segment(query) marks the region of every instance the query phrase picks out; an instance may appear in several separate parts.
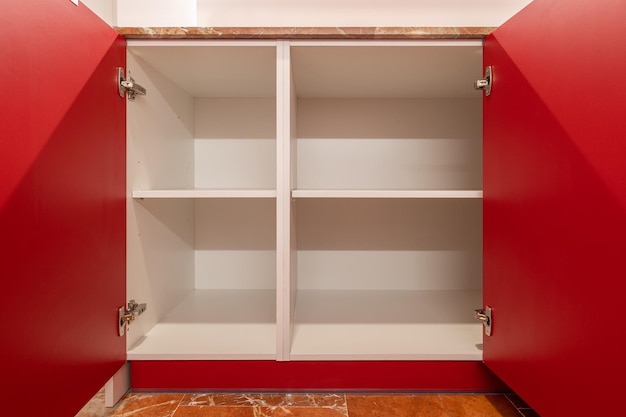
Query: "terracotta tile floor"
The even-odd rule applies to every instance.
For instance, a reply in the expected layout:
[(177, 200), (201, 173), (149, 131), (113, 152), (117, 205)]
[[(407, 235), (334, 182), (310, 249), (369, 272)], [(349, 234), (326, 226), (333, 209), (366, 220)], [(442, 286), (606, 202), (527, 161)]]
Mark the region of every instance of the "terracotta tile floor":
[(75, 417), (305, 417), (309, 416), (320, 417), (521, 417), (538, 417), (519, 397), (512, 394), (304, 394), (299, 393), (289, 394), (212, 394), (202, 393), (174, 394), (166, 393), (144, 394), (131, 393), (126, 395), (115, 408), (104, 408), (104, 395), (101, 390)]

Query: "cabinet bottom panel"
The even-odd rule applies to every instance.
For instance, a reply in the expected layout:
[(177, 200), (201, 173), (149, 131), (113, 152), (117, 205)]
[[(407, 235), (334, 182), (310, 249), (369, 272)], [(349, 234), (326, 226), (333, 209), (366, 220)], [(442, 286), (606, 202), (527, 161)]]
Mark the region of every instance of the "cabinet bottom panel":
[(483, 327), (473, 316), (474, 309), (482, 304), (482, 292), (477, 290), (457, 291), (414, 291), (364, 290), (356, 291), (334, 290), (300, 290), (297, 295), (290, 356), (292, 360), (438, 360), (450, 361), (482, 360)]
[(294, 361), (288, 362), (266, 361), (133, 361), (131, 365), (131, 386), (134, 391), (193, 391), (226, 392), (240, 391), (253, 392), (335, 391), (354, 392), (505, 392), (510, 390), (480, 361)]
[(204, 360), (227, 359), (231, 360), (276, 359), (276, 345), (275, 290), (193, 290), (187, 297), (133, 346), (128, 349), (127, 360)]

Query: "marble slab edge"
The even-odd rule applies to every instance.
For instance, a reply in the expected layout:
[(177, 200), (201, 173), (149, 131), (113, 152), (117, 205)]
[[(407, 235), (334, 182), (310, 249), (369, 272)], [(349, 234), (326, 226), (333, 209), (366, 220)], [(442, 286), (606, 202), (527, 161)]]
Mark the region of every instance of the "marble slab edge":
[(285, 40), (327, 39), (338, 40), (352, 39), (361, 40), (408, 40), (431, 39), (482, 39), (494, 30), (494, 27), (117, 27), (116, 30), (127, 39), (232, 39)]

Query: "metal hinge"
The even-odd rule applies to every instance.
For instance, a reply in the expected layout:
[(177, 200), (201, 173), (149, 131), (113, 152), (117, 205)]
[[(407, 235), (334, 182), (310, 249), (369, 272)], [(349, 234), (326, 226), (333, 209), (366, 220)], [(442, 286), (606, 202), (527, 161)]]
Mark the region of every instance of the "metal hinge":
[(492, 325), (493, 321), (492, 312), (492, 307), (487, 306), (483, 309), (477, 309), (474, 311), (475, 315), (475, 318), (483, 323), (486, 336), (491, 336), (492, 332)]
[(141, 85), (137, 84), (134, 80), (130, 75), (130, 70), (127, 77), (124, 74), (124, 68), (118, 67), (117, 70), (117, 77), (118, 91), (120, 96), (123, 97), (126, 93), (128, 100), (133, 101), (137, 95), (146, 95), (146, 90)]
[(487, 66), (485, 70), (485, 75), (484, 79), (476, 80), (474, 84), (475, 89), (479, 89), (484, 91), (486, 96), (490, 96), (493, 82), (493, 71), (491, 66)]
[(119, 307), (118, 313), (119, 337), (124, 336), (127, 326), (139, 316), (145, 312), (147, 308), (147, 303), (138, 304), (135, 300), (129, 300), (127, 308), (123, 307)]

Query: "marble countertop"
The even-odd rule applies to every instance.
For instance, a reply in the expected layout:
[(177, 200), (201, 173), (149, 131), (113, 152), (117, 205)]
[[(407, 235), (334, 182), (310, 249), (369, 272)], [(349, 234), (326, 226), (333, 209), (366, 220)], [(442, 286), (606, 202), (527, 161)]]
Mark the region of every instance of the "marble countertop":
[(482, 39), (494, 30), (494, 27), (117, 27), (116, 30), (127, 39), (244, 39), (271, 40), (282, 39), (286, 40), (311, 39), (326, 39), (341, 40), (349, 39), (372, 40), (408, 40), (431, 39)]

